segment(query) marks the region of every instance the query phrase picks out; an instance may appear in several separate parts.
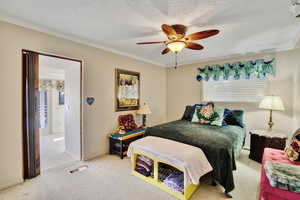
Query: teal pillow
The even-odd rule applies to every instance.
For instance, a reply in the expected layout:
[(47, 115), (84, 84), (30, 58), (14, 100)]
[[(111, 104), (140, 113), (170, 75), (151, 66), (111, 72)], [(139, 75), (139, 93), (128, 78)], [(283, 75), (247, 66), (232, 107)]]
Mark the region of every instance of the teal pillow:
[(240, 110), (231, 110), (225, 114), (224, 120), (227, 125), (232, 125), (241, 126), (239, 127), (244, 128), (243, 119), (243, 117), (244, 111)]
[(191, 122), (194, 122), (198, 123), (199, 121), (198, 114), (196, 113), (200, 112), (197, 110), (201, 109), (202, 106), (195, 106), (194, 112)]
[(216, 107), (214, 110), (216, 111), (214, 112), (217, 112), (219, 116), (219, 118), (214, 121), (211, 122), (211, 125), (222, 126), (224, 118), (224, 112), (225, 108), (220, 107)]

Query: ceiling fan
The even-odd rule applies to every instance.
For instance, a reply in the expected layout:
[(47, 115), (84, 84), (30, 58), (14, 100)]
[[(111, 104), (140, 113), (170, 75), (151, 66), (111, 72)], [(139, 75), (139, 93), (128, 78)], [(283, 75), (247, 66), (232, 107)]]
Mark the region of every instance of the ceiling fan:
[(162, 31), (167, 35), (168, 39), (168, 40), (164, 41), (150, 42), (141, 42), (137, 43), (138, 45), (149, 44), (159, 44), (161, 43), (166, 45), (166, 48), (161, 52), (163, 55), (166, 54), (171, 51), (177, 54), (179, 52), (184, 48), (186, 48), (194, 50), (202, 50), (204, 47), (201, 45), (191, 41), (207, 38), (215, 35), (219, 33), (219, 30), (213, 29), (194, 33), (187, 35), (186, 34), (187, 28), (186, 26), (181, 24), (177, 24), (171, 25), (163, 24), (161, 27)]

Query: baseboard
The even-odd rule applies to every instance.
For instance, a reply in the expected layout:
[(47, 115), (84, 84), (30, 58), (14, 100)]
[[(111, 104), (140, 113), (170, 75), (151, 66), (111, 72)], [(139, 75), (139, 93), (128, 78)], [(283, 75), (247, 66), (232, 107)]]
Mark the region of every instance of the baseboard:
[(24, 179), (22, 178), (18, 178), (16, 179), (4, 184), (0, 184), (0, 191), (3, 190), (4, 190), (11, 187), (15, 186), (24, 182)]
[(69, 154), (74, 160), (79, 160), (81, 159), (77, 157), (77, 156), (66, 150), (65, 149), (65, 153)]
[(102, 157), (108, 154), (104, 153), (97, 153), (97, 154), (86, 156), (88, 157), (83, 157), (83, 161), (93, 160), (94, 159)]

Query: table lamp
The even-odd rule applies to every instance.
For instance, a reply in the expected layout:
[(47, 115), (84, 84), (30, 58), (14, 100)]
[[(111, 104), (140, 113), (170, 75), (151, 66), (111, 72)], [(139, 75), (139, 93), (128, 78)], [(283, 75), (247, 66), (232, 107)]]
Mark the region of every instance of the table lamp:
[(143, 115), (143, 125), (141, 126), (146, 127), (146, 116), (147, 114), (151, 114), (151, 111), (149, 105), (145, 103), (144, 105), (140, 106), (140, 108), (137, 112), (137, 114)]
[(268, 125), (269, 126), (268, 131), (272, 131), (272, 128), (274, 124), (272, 120), (272, 111), (274, 110), (283, 111), (284, 109), (283, 102), (282, 104), (282, 99), (278, 96), (270, 95), (272, 96), (265, 96), (261, 102), (260, 101), (259, 108), (264, 109), (270, 110), (270, 115)]

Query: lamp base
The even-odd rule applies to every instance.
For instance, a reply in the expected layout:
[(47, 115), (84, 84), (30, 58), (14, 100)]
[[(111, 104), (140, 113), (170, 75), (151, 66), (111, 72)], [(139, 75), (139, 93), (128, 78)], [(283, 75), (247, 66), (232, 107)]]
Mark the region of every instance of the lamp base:
[(145, 127), (146, 127), (146, 115), (145, 114), (141, 115), (143, 116), (142, 121), (142, 126)]
[(273, 122), (269, 122), (268, 125), (268, 131), (272, 131), (272, 126), (273, 128), (274, 124)]
[(274, 123), (272, 121), (272, 110), (270, 110), (270, 116), (268, 124), (269, 128), (268, 126), (268, 131), (271, 132), (272, 130), (273, 125), (274, 127)]

